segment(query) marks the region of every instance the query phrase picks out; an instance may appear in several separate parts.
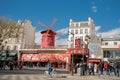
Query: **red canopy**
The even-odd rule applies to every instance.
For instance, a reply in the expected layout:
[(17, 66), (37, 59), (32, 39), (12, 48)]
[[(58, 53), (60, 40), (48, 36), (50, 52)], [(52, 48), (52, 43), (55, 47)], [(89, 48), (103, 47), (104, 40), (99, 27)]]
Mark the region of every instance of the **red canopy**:
[(21, 56), (21, 60), (24, 61), (39, 61), (40, 57), (40, 54), (22, 54)]
[(58, 61), (55, 56), (55, 54), (51, 54), (49, 58), (50, 62), (58, 62)]
[(47, 62), (48, 61), (48, 57), (47, 54), (43, 54), (42, 56), (41, 54), (40, 61), (41, 62)]
[(91, 63), (96, 62), (100, 63), (101, 61), (101, 59), (89, 59), (89, 61), (87, 62)]
[(67, 62), (67, 60), (70, 61), (68, 59), (70, 58), (70, 54), (56, 54), (56, 58), (58, 61), (59, 62)]

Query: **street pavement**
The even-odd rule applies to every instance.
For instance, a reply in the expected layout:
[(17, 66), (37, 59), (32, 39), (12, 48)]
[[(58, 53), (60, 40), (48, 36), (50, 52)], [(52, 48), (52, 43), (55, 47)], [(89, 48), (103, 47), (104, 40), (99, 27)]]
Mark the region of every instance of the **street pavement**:
[(113, 77), (99, 76), (82, 76), (74, 75), (74, 76), (67, 74), (69, 75), (65, 75), (67, 77), (62, 77), (63, 75), (59, 74), (61, 75), (57, 74), (57, 76), (53, 78), (45, 76), (41, 74), (40, 75), (36, 74), (31, 75), (33, 74), (26, 75), (28, 74), (23, 75), (21, 74), (19, 75), (0, 75), (0, 80), (120, 80), (120, 77)]
[(46, 69), (44, 68), (25, 68), (21, 70), (15, 70), (11, 71), (8, 69), (4, 70), (0, 70), (0, 80), (120, 80), (120, 77), (110, 76), (104, 76), (106, 75), (102, 76), (97, 76), (99, 75), (91, 76), (85, 76), (75, 75), (77, 74), (72, 75), (68, 74), (66, 69), (57, 69), (57, 73), (58, 72), (55, 76), (56, 77), (52, 77), (46, 76), (43, 74)]

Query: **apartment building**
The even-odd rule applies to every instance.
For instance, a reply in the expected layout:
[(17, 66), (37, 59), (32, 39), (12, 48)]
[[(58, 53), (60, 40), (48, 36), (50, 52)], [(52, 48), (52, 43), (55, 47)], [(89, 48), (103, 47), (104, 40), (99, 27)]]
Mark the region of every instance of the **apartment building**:
[(106, 61), (116, 60), (120, 59), (120, 38), (102, 38), (101, 43), (102, 52), (103, 56), (103, 60)]
[[(89, 48), (89, 59), (96, 59), (91, 61), (99, 60), (97, 61), (99, 62), (102, 57), (101, 52), (100, 42), (101, 43), (99, 36), (96, 35), (95, 26), (93, 19), (92, 20), (89, 16), (87, 21), (84, 21), (76, 22), (71, 19), (70, 18), (69, 28), (68, 43), (68, 48), (75, 48), (75, 40), (76, 38), (80, 38), (82, 42), (81, 46), (83, 47), (81, 48)], [(82, 52), (83, 54), (85, 53), (83, 52)], [(94, 48), (97, 47), (96, 49)]]
[(93, 20), (92, 20), (89, 16), (88, 21), (85, 21), (75, 22), (71, 19), (70, 18), (69, 29), (68, 42), (68, 48), (70, 48), (76, 45), (74, 44), (73, 43), (73, 39), (75, 42), (75, 38), (80, 38), (86, 45), (87, 43), (85, 37), (86, 35), (91, 36), (89, 37), (95, 36), (95, 25)]
[(35, 45), (35, 41), (34, 43), (35, 37), (35, 31), (36, 29), (32, 24), (30, 20), (26, 20), (23, 22), (20, 20), (18, 20), (18, 24), (22, 26), (23, 28), (23, 35), (22, 40), (21, 49), (33, 49)]

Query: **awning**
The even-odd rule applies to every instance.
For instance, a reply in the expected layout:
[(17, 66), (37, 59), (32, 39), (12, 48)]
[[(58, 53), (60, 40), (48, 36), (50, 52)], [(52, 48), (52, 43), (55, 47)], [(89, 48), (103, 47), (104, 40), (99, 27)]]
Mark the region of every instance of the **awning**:
[(89, 61), (87, 62), (92, 63), (96, 62), (100, 63), (101, 61), (101, 59), (89, 59)]
[(18, 53), (14, 52), (10, 52), (9, 54), (8, 52), (9, 56), (14, 56)]
[(2, 57), (1, 56), (0, 61), (6, 61), (6, 57)]
[(5, 51), (4, 53), (1, 53), (1, 56), (6, 56), (6, 55)]
[(40, 60), (40, 56), (42, 55), (38, 54), (33, 54), (35, 53), (31, 54), (25, 54), (27, 53), (21, 55), (21, 60), (24, 61), (28, 61), (35, 62)]
[(9, 57), (5, 60), (10, 61), (14, 60), (13, 59), (12, 57)]

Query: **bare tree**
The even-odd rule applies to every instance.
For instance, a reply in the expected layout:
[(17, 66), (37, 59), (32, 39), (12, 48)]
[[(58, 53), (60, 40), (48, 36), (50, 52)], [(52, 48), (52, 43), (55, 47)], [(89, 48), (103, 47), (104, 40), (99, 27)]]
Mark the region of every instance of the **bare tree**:
[(0, 19), (0, 46), (1, 46), (0, 50), (3, 48), (1, 47), (5, 45), (3, 43), (6, 39), (13, 38), (14, 38), (18, 41), (21, 35), (21, 33), (23, 33), (22, 27), (19, 25), (18, 26), (16, 22), (15, 24), (15, 22), (11, 20), (7, 21), (5, 21), (2, 19)]

